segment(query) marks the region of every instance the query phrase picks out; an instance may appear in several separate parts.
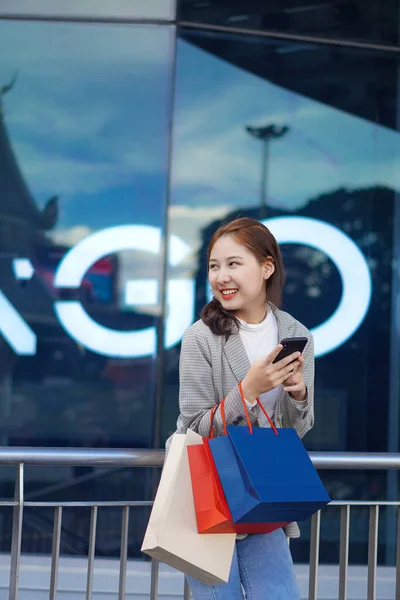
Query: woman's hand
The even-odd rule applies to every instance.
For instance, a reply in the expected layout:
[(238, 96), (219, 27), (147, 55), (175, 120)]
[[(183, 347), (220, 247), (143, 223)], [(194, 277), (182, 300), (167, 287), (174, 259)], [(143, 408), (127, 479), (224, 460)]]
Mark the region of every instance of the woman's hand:
[(280, 343), (266, 358), (256, 359), (251, 366), (242, 383), (243, 394), (248, 402), (252, 402), (263, 393), (267, 392), (274, 389), (293, 376), (293, 372), (297, 373), (297, 370), (300, 366), (301, 353), (296, 352), (274, 364), (273, 361), (282, 349), (283, 347)]
[(305, 384), (303, 375), (304, 363), (304, 358), (301, 354), (297, 361), (299, 364), (295, 367), (293, 372), (284, 382), (284, 391), (290, 393), (293, 399), (297, 401), (305, 401), (307, 397), (307, 388)]

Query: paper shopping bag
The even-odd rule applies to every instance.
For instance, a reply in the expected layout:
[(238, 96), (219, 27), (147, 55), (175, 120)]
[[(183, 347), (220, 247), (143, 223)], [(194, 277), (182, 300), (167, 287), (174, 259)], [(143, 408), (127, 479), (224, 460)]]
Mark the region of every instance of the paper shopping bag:
[[(236, 533), (240, 534), (261, 533), (269, 533), (288, 524), (284, 522), (270, 523), (234, 523), (223, 490), (212, 456), (209, 446), (209, 439), (213, 439), (213, 431), (212, 422), (217, 405), (210, 414), (211, 424), (210, 438), (203, 438), (203, 446), (198, 444), (187, 447), (189, 462), (198, 531), (202, 533)], [(225, 421), (224, 405), (225, 399), (221, 402), (221, 412)]]
[(194, 444), (202, 444), (202, 437), (189, 429), (186, 434), (174, 434), (164, 467), (142, 546), (142, 551), (159, 560), (206, 584), (211, 585), (228, 581), (235, 543), (235, 533), (204, 535), (198, 534), (190, 475), (187, 447)]
[(209, 445), (234, 523), (259, 522), (290, 522), (304, 520), (328, 503), (330, 499), (315, 469), (303, 444), (293, 428), (276, 428), (270, 420), (271, 428), (251, 427), (246, 405), (242, 394), (243, 405), (246, 413), (248, 427), (230, 426), (226, 428), (227, 435), (210, 440)]

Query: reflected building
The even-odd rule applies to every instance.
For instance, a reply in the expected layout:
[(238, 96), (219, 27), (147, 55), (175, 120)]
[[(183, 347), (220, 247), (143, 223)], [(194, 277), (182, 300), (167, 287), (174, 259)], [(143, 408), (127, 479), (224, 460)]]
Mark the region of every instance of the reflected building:
[[(314, 3), (178, 0), (177, 19), (107, 18), (98, 6), (88, 22), (66, 3), (66, 19), (38, 12), (0, 20), (0, 291), (36, 336), (37, 349), (29, 355), (16, 351), (5, 335), (0, 335), (1, 418), (0, 429), (3, 445), (122, 447), (161, 447), (174, 429), (178, 413), (180, 339), (190, 314), (197, 320), (206, 300), (206, 247), (220, 221), (244, 215), (260, 218), (300, 216), (333, 225), (354, 242), (368, 264), (373, 286), (370, 308), (353, 336), (316, 361), (316, 425), (304, 441), (310, 450), (400, 451), (400, 343), (398, 262), (400, 257), (399, 100), (399, 3), (374, 0)], [(282, 244), (287, 277), (282, 307), (313, 329), (333, 315), (343, 294), (340, 273), (325, 253), (305, 245)], [(55, 482), (68, 500), (149, 498), (149, 472), (124, 469), (115, 474), (73, 470), (63, 473), (37, 472), (27, 483), (27, 490), (46, 500), (60, 499), (47, 487)], [(126, 224), (160, 242), (144, 250), (104, 255), (88, 269), (78, 289), (60, 289), (54, 285), (54, 272), (71, 249), (95, 233)], [(58, 300), (76, 301), (103, 330), (102, 351), (94, 352), (72, 338), (57, 319), (53, 304)], [(389, 487), (385, 473), (332, 473), (324, 476), (333, 498), (386, 498)], [(137, 344), (130, 356), (114, 356), (107, 346), (107, 332), (154, 332), (153, 350), (144, 352)], [(82, 540), (74, 537), (76, 528), (89, 526), (84, 514), (66, 523), (64, 553), (85, 552)], [(103, 556), (118, 555), (119, 520), (114, 512), (99, 547)], [(336, 560), (337, 522), (333, 514), (321, 550), (321, 561)], [(367, 519), (360, 515), (353, 561), (364, 557), (367, 540)], [(129, 555), (138, 556), (145, 520), (144, 512), (134, 523)], [(34, 276), (23, 281), (14, 275), (15, 259), (30, 259)], [(294, 543), (295, 560), (307, 561), (308, 526), (303, 527), (303, 540)], [(45, 535), (36, 540), (33, 535), (23, 542), (26, 552), (40, 552)], [(267, 149), (247, 131), (278, 134)], [(172, 302), (174, 343), (165, 343)], [(28, 523), (31, 533), (46, 521), (36, 513)], [(379, 540), (381, 560), (394, 541)], [(13, 493), (8, 481), (0, 482), (4, 497)], [(390, 492), (395, 499), (399, 485), (392, 480)], [(12, 72), (19, 72), (18, 79), (8, 84)], [(260, 214), (260, 186), (264, 211)]]

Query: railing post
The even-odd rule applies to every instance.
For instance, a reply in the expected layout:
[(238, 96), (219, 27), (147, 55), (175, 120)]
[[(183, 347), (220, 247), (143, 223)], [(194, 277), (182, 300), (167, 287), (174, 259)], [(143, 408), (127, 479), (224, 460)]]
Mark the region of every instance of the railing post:
[(88, 559), (87, 577), (86, 596), (86, 600), (92, 600), (93, 582), (94, 561), (95, 557), (96, 538), (97, 524), (97, 506), (93, 506), (91, 511), (90, 534), (89, 544)]
[(153, 558), (151, 562), (151, 579), (150, 596), (150, 600), (158, 600), (158, 594), (159, 572), (159, 562), (155, 559)]
[(16, 504), (15, 503), (13, 510), (12, 535), (10, 570), (9, 593), (9, 600), (17, 600), (18, 596), (20, 563), (21, 548), (22, 532), (23, 512), (24, 496), (24, 465), (18, 463), (16, 473), (14, 500)]
[(347, 600), (347, 589), (348, 567), (349, 545), (349, 536), (350, 514), (350, 506), (341, 506), (341, 520), (340, 543), (339, 582), (339, 600)]
[(368, 577), (367, 596), (367, 600), (376, 600), (376, 585), (377, 563), (378, 533), (379, 505), (370, 506), (369, 529), (368, 556)]
[(320, 522), (321, 512), (319, 511), (312, 516), (311, 528), (310, 551), (309, 580), (309, 600), (318, 600), (318, 576), (319, 554), (320, 532)]
[(128, 556), (128, 540), (129, 518), (129, 506), (124, 506), (122, 510), (122, 520), (121, 543), (120, 561), (119, 584), (119, 589), (118, 600), (125, 600), (126, 588), (127, 554)]
[(50, 583), (50, 587), (49, 600), (56, 600), (57, 593), (58, 577), (59, 564), (60, 546), (61, 536), (62, 514), (62, 506), (56, 506), (54, 514), (54, 528), (53, 532), (52, 553), (51, 570)]

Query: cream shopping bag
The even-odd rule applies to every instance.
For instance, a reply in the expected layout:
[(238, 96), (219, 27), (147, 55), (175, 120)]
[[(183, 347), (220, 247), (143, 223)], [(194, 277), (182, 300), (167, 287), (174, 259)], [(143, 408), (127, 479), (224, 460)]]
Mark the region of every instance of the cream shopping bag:
[(211, 585), (228, 581), (236, 538), (236, 534), (198, 534), (187, 451), (187, 445), (202, 444), (202, 437), (190, 430), (185, 434), (175, 434), (172, 439), (141, 550), (151, 556), (206, 584)]

